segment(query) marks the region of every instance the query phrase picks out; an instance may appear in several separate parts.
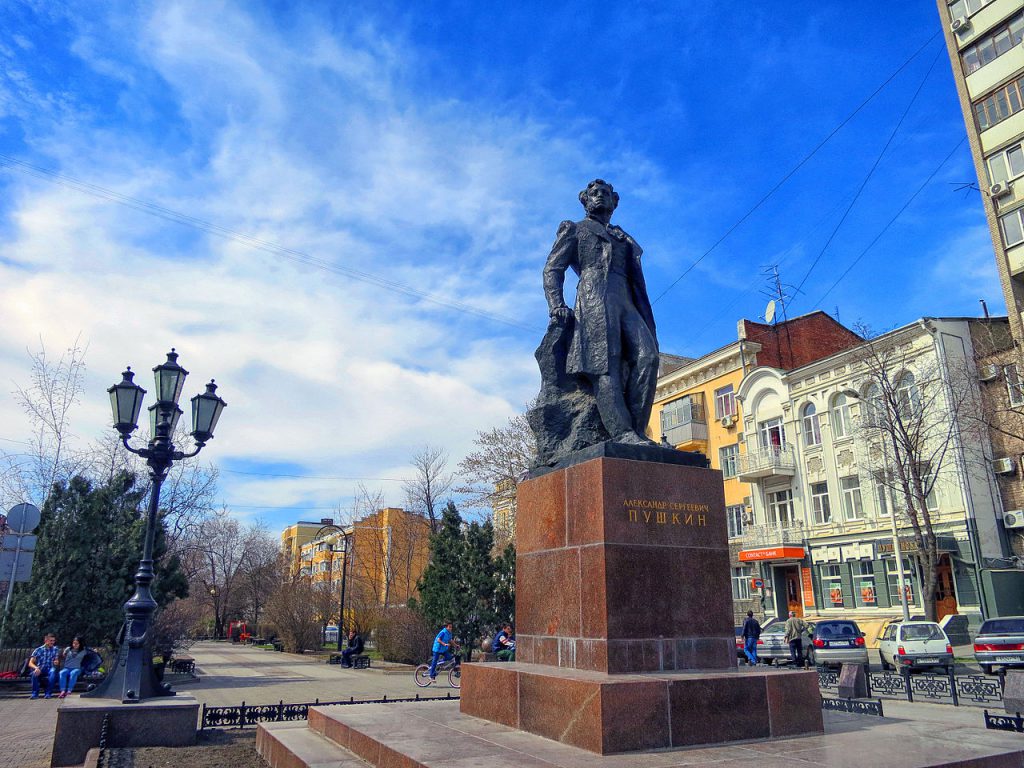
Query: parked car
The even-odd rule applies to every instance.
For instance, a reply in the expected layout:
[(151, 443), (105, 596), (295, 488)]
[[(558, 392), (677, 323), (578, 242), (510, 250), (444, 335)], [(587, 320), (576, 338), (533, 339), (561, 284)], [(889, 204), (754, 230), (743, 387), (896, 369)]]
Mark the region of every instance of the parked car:
[(820, 621), (814, 625), (811, 641), (811, 660), (814, 665), (828, 666), (839, 665), (845, 663), (868, 664), (868, 655), (863, 632), (853, 620), (828, 619)]
[[(744, 640), (742, 636), (742, 625), (735, 626), (736, 642), (736, 646), (737, 658), (745, 661), (746, 657), (744, 650)], [(767, 617), (761, 622), (762, 633), (769, 627), (778, 624), (781, 620), (776, 617)], [(762, 643), (758, 643), (758, 655), (760, 659), (761, 647)]]
[(995, 667), (1024, 667), (1024, 616), (990, 619), (982, 623), (974, 642), (974, 655), (983, 672), (991, 675)]
[[(785, 622), (775, 620), (763, 629), (757, 647), (757, 653), (760, 660), (769, 665), (776, 663), (787, 663), (791, 661), (788, 643), (784, 640), (785, 628)], [(809, 660), (810, 650), (810, 635), (806, 633), (803, 637), (803, 653), (805, 661)], [(812, 630), (814, 625), (809, 624)]]
[(953, 650), (949, 640), (945, 633), (937, 623), (925, 621), (911, 621), (888, 624), (879, 641), (879, 652), (883, 669), (901, 668), (918, 669), (942, 667), (947, 674), (953, 666)]

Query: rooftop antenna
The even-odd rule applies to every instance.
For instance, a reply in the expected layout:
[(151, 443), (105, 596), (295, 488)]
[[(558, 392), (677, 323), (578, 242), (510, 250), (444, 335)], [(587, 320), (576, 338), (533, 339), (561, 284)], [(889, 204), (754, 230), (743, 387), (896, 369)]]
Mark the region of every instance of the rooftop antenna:
[(781, 310), (783, 330), (785, 330), (789, 361), (788, 368), (794, 367), (794, 355), (790, 329), (788, 325), (787, 305), (791, 297), (791, 292), (802, 293), (798, 289), (788, 284), (783, 283), (779, 271), (778, 264), (771, 264), (763, 268), (762, 272), (768, 280), (768, 288), (760, 293), (770, 299), (765, 311), (765, 321), (772, 325), (776, 338), (776, 345), (779, 350), (780, 363), (782, 363), (782, 349), (778, 337), (778, 318)]

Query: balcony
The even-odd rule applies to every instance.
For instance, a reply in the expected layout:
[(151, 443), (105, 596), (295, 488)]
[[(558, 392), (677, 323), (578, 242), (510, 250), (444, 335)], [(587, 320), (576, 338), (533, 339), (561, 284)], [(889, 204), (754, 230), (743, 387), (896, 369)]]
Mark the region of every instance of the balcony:
[(702, 403), (689, 398), (685, 398), (669, 405), (662, 412), (662, 433), (669, 443), (678, 448), (684, 450), (692, 447), (697, 443), (706, 443), (708, 439), (708, 427)]
[(784, 522), (745, 526), (740, 541), (742, 549), (760, 547), (803, 546), (806, 535), (806, 530), (802, 523), (794, 522)]
[(738, 477), (742, 482), (753, 482), (772, 477), (792, 477), (795, 473), (795, 458), (792, 446), (785, 445), (757, 449), (740, 455)]

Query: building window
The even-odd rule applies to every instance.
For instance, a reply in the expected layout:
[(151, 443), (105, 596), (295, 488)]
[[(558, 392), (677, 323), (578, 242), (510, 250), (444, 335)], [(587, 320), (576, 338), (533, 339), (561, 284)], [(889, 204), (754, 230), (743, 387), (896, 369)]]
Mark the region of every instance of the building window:
[(739, 444), (732, 444), (734, 445), (725, 446), (719, 449), (720, 468), (725, 479), (737, 476), (738, 468)]
[(825, 524), (831, 522), (831, 514), (827, 483), (811, 483), (810, 490), (814, 521), (817, 524)]
[(860, 418), (863, 425), (871, 427), (875, 427), (884, 424), (886, 411), (885, 403), (882, 397), (880, 388), (876, 383), (872, 382), (865, 390), (861, 399), (861, 405)]
[(952, 0), (949, 4), (949, 11), (951, 19), (969, 16), (993, 0)]
[(802, 424), (804, 435), (805, 446), (816, 446), (821, 444), (821, 438), (819, 422), (819, 418), (813, 403), (808, 403), (803, 410)]
[(909, 372), (905, 372), (899, 379), (896, 389), (896, 399), (900, 409), (900, 415), (906, 417), (914, 415), (917, 413), (920, 407), (920, 393), (913, 374)]
[(825, 607), (839, 608), (844, 607), (844, 598), (842, 586), (841, 569), (841, 565), (824, 565), (820, 567), (820, 577), (822, 593), (823, 605)]
[(715, 400), (715, 413), (716, 419), (722, 419), (723, 417), (736, 415), (736, 410), (735, 397), (733, 385), (728, 386), (715, 390), (714, 394)]
[(859, 477), (855, 476), (849, 476), (840, 479), (840, 483), (842, 492), (842, 502), (844, 517), (847, 521), (859, 520), (864, 518), (863, 506), (859, 481)]
[(927, 491), (926, 498), (926, 508), (930, 511), (937, 511), (939, 507), (937, 496), (938, 475), (937, 471), (933, 472), (931, 468), (930, 462), (922, 462), (919, 471), (922, 484)]
[(979, 131), (983, 131), (1003, 121), (1024, 108), (1024, 95), (1021, 90), (1023, 80), (1019, 78), (1002, 86), (974, 105), (974, 111)]
[(875, 482), (875, 492), (879, 516), (889, 516), (889, 502), (890, 490), (886, 483), (880, 481)]
[(1008, 248), (1024, 242), (1024, 207), (1011, 212), (999, 218), (1005, 245)]
[(854, 588), (855, 606), (860, 607), (875, 607), (877, 603), (874, 574), (872, 561), (868, 560), (854, 563)]
[(749, 566), (732, 567), (732, 596), (734, 600), (747, 600), (751, 598), (750, 587), (750, 581), (752, 577), (752, 568)]
[(1021, 43), (1024, 32), (1024, 14), (1018, 14), (1007, 22), (995, 28), (985, 36), (962, 51), (962, 58), (966, 75), (971, 74)]
[(987, 165), (990, 184), (1005, 182), (1018, 176), (1024, 175), (1024, 144), (1018, 144), (990, 156), (987, 160)]
[(833, 436), (835, 438), (842, 438), (852, 435), (852, 430), (848, 398), (845, 394), (841, 393), (833, 398), (831, 423)]
[(737, 538), (743, 535), (743, 518), (745, 509), (744, 505), (733, 505), (726, 508), (727, 517), (728, 535), (729, 538)]
[[(899, 586), (899, 577), (896, 560), (885, 560), (886, 575), (890, 602), (891, 606), (898, 606), (902, 604)], [(914, 601), (914, 594), (910, 559), (903, 558), (904, 583), (903, 589), (908, 605), (912, 605)]]
[(759, 440), (761, 448), (766, 449), (780, 449), (786, 445), (785, 433), (781, 417), (768, 420), (759, 423), (758, 428)]
[(789, 489), (768, 493), (767, 497), (768, 519), (770, 523), (787, 525), (794, 523), (794, 514), (792, 498), (792, 491)]
[(688, 396), (673, 401), (665, 405), (660, 414), (662, 430), (666, 434), (670, 428), (694, 422), (704, 422), (703, 410), (701, 402), (695, 398)]
[(1018, 369), (1017, 364), (1011, 364), (1004, 367), (1004, 373), (1007, 386), (1010, 406), (1017, 407), (1024, 405), (1024, 384), (1021, 380)]

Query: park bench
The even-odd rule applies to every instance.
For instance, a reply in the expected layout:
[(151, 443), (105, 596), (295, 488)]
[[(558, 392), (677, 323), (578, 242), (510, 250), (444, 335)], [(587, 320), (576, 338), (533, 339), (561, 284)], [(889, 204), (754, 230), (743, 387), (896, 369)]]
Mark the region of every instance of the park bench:
[(195, 674), (195, 662), (194, 658), (187, 656), (179, 656), (173, 658), (171, 662), (171, 672), (175, 673), (190, 674)]
[[(357, 669), (365, 669), (370, 667), (370, 657), (367, 655), (357, 655), (352, 658), (352, 668)], [(341, 664), (342, 660), (342, 654), (335, 652), (336, 653), (331, 653), (327, 661), (328, 664)]]

